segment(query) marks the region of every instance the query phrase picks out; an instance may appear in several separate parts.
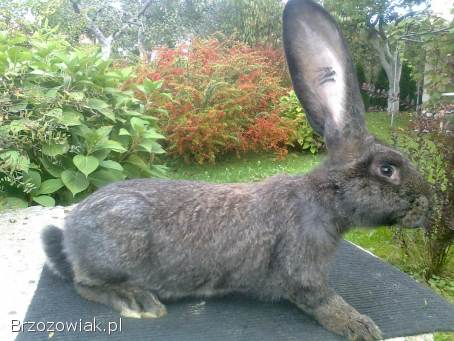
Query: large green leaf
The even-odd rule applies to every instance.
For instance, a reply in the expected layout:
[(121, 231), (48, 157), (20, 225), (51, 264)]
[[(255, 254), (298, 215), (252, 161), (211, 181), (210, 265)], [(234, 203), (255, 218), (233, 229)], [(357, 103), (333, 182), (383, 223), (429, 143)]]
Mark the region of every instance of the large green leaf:
[(110, 133), (112, 130), (113, 126), (103, 126), (101, 127), (96, 129), (96, 133), (101, 137), (108, 137)]
[(96, 150), (105, 149), (109, 149), (116, 152), (125, 152), (126, 150), (119, 142), (112, 140), (106, 140), (108, 141), (103, 141), (96, 144), (95, 149)]
[(142, 132), (145, 130), (146, 126), (150, 124), (149, 122), (142, 119), (138, 117), (133, 117), (130, 119), (130, 123), (133, 130), (137, 132)]
[(108, 118), (114, 121), (115, 121), (115, 115), (111, 109), (109, 104), (102, 100), (97, 98), (89, 98), (87, 101), (87, 106), (92, 109), (96, 110)]
[(167, 178), (168, 167), (163, 165), (152, 165), (151, 168), (151, 172), (152, 176), (160, 178)]
[(32, 200), (41, 205), (47, 207), (51, 207), (55, 206), (55, 199), (50, 196), (45, 195), (42, 195), (38, 196), (32, 197)]
[(126, 163), (126, 164), (122, 165), (124, 166), (124, 171), (128, 178), (131, 179), (147, 177), (151, 176), (151, 171), (149, 172), (147, 172), (143, 170), (139, 167), (135, 165)]
[(98, 168), (99, 164), (99, 162), (97, 158), (93, 156), (92, 156), (77, 155), (73, 157), (73, 162), (76, 167), (84, 174), (87, 176)]
[(54, 117), (58, 119), (61, 119), (63, 110), (59, 108), (54, 108), (44, 113), (46, 117), (47, 116)]
[(142, 158), (135, 154), (133, 154), (128, 157), (125, 164), (123, 164), (124, 169), (129, 178), (136, 178), (147, 177), (152, 175), (150, 167), (150, 164), (149, 164), (142, 159)]
[(69, 145), (66, 139), (63, 143), (59, 143), (51, 142), (42, 146), (42, 153), (48, 156), (55, 157), (55, 156), (65, 154), (69, 149)]
[(87, 106), (93, 109), (97, 110), (109, 108), (109, 104), (102, 100), (97, 98), (89, 98), (87, 101)]
[(100, 163), (101, 166), (105, 168), (112, 169), (120, 171), (123, 171), (123, 167), (117, 162), (112, 160), (105, 160)]
[(106, 158), (110, 153), (111, 151), (108, 149), (101, 149), (92, 153), (91, 155), (97, 158), (100, 162)]
[(74, 195), (83, 191), (88, 188), (89, 184), (89, 182), (84, 174), (81, 173), (77, 171), (69, 170), (64, 170), (61, 175), (61, 179), (64, 184), (71, 192)]
[(55, 164), (45, 158), (40, 158), (40, 160), (43, 166), (48, 173), (55, 177), (60, 177), (60, 176), (64, 169), (63, 167)]
[(99, 188), (113, 182), (124, 180), (126, 176), (120, 171), (112, 169), (106, 170), (101, 169), (89, 175), (89, 179), (92, 184)]
[(79, 113), (71, 110), (66, 110), (64, 111), (63, 111), (61, 119), (60, 118), (61, 123), (67, 126), (76, 126), (81, 124), (81, 121), (83, 118), (82, 114)]
[(124, 128), (121, 128), (119, 131), (119, 135), (122, 136), (128, 136), (132, 135)]
[(143, 150), (148, 152), (151, 153), (157, 154), (161, 154), (165, 153), (165, 151), (161, 146), (161, 145), (151, 139), (144, 139), (139, 145)]
[(106, 117), (112, 120), (113, 121), (117, 120), (116, 119), (115, 115), (113, 111), (109, 109), (100, 109), (102, 110), (97, 110)]
[(166, 137), (156, 132), (156, 130), (152, 128), (148, 128), (147, 131), (144, 132), (142, 136), (145, 138), (156, 139), (163, 139)]
[(64, 186), (63, 181), (62, 183), (61, 179), (50, 179), (42, 182), (40, 187), (39, 190), (39, 194), (48, 194), (53, 193), (57, 191), (62, 187)]
[(35, 191), (39, 189), (41, 185), (41, 177), (39, 172), (34, 170), (29, 170), (24, 176), (24, 180), (29, 186), (33, 187), (34, 192)]

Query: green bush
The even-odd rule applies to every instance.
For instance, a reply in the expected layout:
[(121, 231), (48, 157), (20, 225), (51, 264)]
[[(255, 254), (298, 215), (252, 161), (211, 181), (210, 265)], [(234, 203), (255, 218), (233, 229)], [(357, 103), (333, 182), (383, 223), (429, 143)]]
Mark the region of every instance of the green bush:
[[(136, 177), (161, 176), (165, 171), (164, 167), (154, 163), (156, 155), (165, 153), (157, 140), (164, 138), (156, 131), (153, 110), (163, 110), (152, 105), (150, 98), (160, 94), (161, 82), (147, 80), (139, 86), (125, 85), (125, 81), (133, 76), (131, 70), (124, 68), (114, 68), (109, 61), (102, 60), (99, 51), (94, 49), (83, 50), (73, 49), (54, 31), (46, 30), (27, 36), (20, 33), (0, 32), (0, 207), (23, 207), (35, 203), (50, 207), (57, 203), (70, 203), (79, 200), (95, 189), (111, 182)], [(139, 100), (135, 95), (142, 93)]]
[(301, 149), (305, 151), (309, 151), (313, 154), (317, 153), (323, 145), (323, 141), (321, 137), (314, 132), (310, 125), (296, 95), (293, 90), (289, 94), (280, 98), (279, 109), (279, 115), (295, 123), (295, 133), (291, 142), (296, 145)]
[[(439, 125), (434, 123), (435, 129), (427, 133), (420, 132), (416, 134), (411, 132), (399, 135), (397, 142), (401, 148), (407, 151), (412, 161), (417, 164), (420, 171), (433, 188), (431, 227), (429, 231), (415, 230), (396, 230), (396, 236), (404, 252), (408, 264), (412, 271), (422, 276), (428, 280), (441, 273), (449, 260), (449, 255), (454, 244), (454, 152), (452, 148), (454, 141), (454, 136), (438, 130)], [(411, 128), (421, 131), (417, 126), (424, 126), (427, 131), (427, 125), (420, 122)]]

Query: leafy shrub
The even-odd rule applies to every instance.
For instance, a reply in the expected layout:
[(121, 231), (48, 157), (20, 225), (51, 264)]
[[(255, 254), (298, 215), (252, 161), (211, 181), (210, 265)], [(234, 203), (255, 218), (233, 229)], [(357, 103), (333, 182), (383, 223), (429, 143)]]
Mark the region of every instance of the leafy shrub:
[(399, 136), (397, 142), (403, 149), (407, 151), (412, 161), (416, 163), (422, 173), (433, 188), (432, 208), (431, 229), (425, 233), (420, 230), (396, 230), (396, 236), (409, 261), (414, 267), (414, 271), (418, 272), (427, 280), (440, 273), (449, 259), (448, 256), (454, 243), (454, 151), (452, 147), (454, 143), (454, 135), (438, 130), (439, 124), (434, 124), (437, 128), (424, 133), (420, 127), (425, 126), (424, 131), (427, 131), (427, 125), (420, 122), (425, 120), (418, 119), (411, 129), (417, 133), (408, 132)]
[(314, 132), (310, 125), (295, 93), (292, 91), (286, 96), (281, 97), (280, 102), (280, 108), (279, 112), (281, 116), (295, 123), (294, 137), (291, 142), (297, 145), (300, 149), (309, 151), (313, 154), (317, 153), (323, 145), (323, 141), (321, 137)]
[[(279, 103), (279, 98), (287, 92), (284, 59), (280, 51), (263, 48), (251, 48), (241, 43), (228, 40), (220, 41), (214, 38), (207, 40), (194, 40), (189, 46), (184, 45), (174, 49), (167, 48), (160, 50), (152, 66), (142, 68), (134, 82), (140, 83), (145, 79), (162, 80), (164, 89), (172, 94), (173, 100), (164, 106), (169, 112), (159, 114), (159, 124), (168, 139), (168, 153), (181, 157), (188, 162), (193, 160), (199, 163), (214, 162), (219, 155), (230, 152), (239, 153), (260, 150), (270, 150), (281, 156), (285, 154), (291, 138), (291, 123), (276, 115), (275, 111)], [(276, 135), (272, 136), (265, 126), (269, 126)]]
[[(36, 32), (31, 37), (18, 33), (0, 32), (0, 147), (0, 207), (26, 206), (34, 202), (46, 206), (53, 206), (56, 202), (69, 203), (81, 198), (96, 188), (111, 182), (128, 178), (163, 175), (163, 166), (153, 164), (155, 155), (165, 153), (157, 140), (164, 138), (156, 130), (152, 109), (151, 97), (160, 95), (161, 82), (148, 80), (138, 87), (127, 86), (119, 87), (132, 75), (129, 69), (114, 69), (108, 61), (103, 61), (97, 50), (83, 50), (71, 49), (65, 41), (52, 32)], [(136, 98), (135, 91), (142, 93), (142, 100)]]

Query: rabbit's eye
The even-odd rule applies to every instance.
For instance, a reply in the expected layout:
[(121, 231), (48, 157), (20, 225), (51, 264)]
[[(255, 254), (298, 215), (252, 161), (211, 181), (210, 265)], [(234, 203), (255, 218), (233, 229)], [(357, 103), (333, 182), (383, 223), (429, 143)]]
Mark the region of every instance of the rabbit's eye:
[(394, 166), (393, 166), (389, 164), (385, 164), (380, 166), (380, 172), (383, 176), (390, 177), (394, 174)]

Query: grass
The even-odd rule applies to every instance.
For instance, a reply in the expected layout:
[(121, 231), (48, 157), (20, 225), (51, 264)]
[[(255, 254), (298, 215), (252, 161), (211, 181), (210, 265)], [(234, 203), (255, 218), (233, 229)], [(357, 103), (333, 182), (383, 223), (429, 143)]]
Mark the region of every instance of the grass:
[[(177, 179), (188, 179), (219, 183), (258, 181), (266, 177), (279, 173), (287, 173), (291, 174), (306, 173), (322, 162), (325, 155), (312, 155), (291, 152), (286, 159), (278, 161), (272, 154), (249, 154), (239, 158), (235, 156), (227, 156), (215, 164), (189, 165), (177, 162), (172, 166), (171, 177)], [(406, 259), (394, 238), (394, 232), (389, 227), (381, 227), (376, 229), (355, 229), (346, 234), (345, 238), (372, 252), (379, 257), (407, 272), (417, 280), (421, 281), (421, 277), (407, 264)], [(385, 142), (391, 143), (390, 116), (386, 113), (374, 113), (366, 113), (366, 120), (369, 131)], [(430, 281), (429, 286), (454, 303), (454, 256), (451, 261), (446, 271), (441, 278)], [(394, 128), (404, 127), (408, 124), (409, 116), (405, 114), (400, 114), (395, 117)], [(435, 333), (435, 341), (454, 341), (454, 333)]]
[(178, 164), (174, 165), (171, 177), (177, 179), (187, 179), (204, 181), (217, 183), (234, 182), (245, 182), (258, 181), (273, 174), (282, 173), (294, 174), (307, 172), (314, 168), (324, 158), (317, 155), (290, 153), (286, 159), (279, 161), (275, 160), (274, 154), (251, 154), (238, 158), (235, 156), (229, 156), (213, 165), (203, 164), (205, 165), (192, 165)]
[[(379, 139), (388, 143), (392, 143), (392, 131), (390, 127), (391, 117), (385, 112), (371, 112), (366, 114), (366, 120), (367, 126), (370, 132), (374, 134)], [(407, 126), (410, 118), (408, 114), (404, 113), (400, 113), (395, 116), (393, 124), (394, 128), (403, 128)]]

